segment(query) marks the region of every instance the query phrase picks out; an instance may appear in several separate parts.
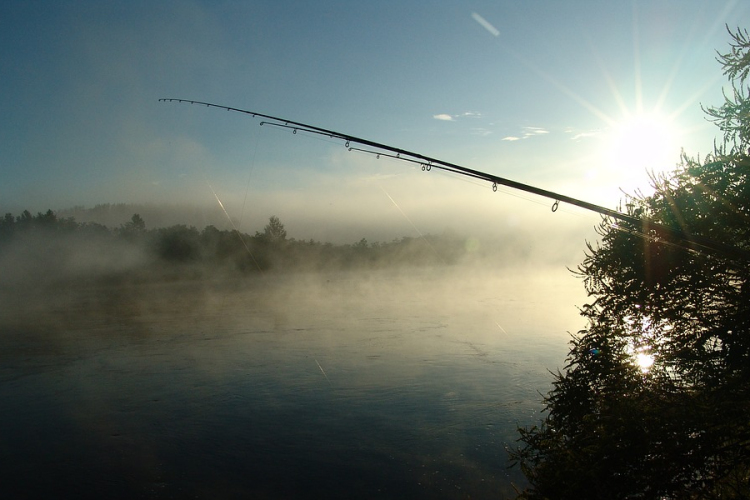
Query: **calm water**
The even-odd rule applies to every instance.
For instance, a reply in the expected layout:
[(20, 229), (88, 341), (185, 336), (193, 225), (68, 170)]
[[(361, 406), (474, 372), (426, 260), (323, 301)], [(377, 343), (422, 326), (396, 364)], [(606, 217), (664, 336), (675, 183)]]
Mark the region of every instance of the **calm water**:
[(4, 498), (230, 498), (502, 498), (513, 495), (511, 483), (524, 484), (519, 471), (507, 469), (506, 445), (514, 445), (517, 424), (534, 424), (540, 417), (539, 393), (549, 389), (549, 370), (561, 365), (567, 350), (567, 333), (583, 326), (575, 308), (585, 300), (579, 283), (562, 268), (549, 273), (508, 275), (454, 271), (449, 277), (426, 269), (406, 275), (389, 272), (264, 277), (249, 284), (222, 282), (56, 290), (50, 297), (26, 291), (4, 295), (0, 328), (0, 486)]

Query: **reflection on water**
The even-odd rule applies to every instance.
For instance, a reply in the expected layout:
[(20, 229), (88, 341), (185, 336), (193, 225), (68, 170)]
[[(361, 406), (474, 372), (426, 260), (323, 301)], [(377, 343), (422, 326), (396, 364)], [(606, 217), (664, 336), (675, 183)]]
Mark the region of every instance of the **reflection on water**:
[(582, 326), (575, 307), (583, 301), (579, 285), (564, 269), (551, 276), (493, 277), (460, 273), (448, 279), (425, 270), (407, 276), (387, 272), (317, 276), (264, 276), (251, 285), (226, 283), (121, 286), (82, 290), (57, 290), (52, 298), (17, 292), (3, 297), (0, 325), (0, 449), (5, 498), (73, 497), (106, 498), (499, 498), (512, 494), (511, 482), (524, 482), (517, 470), (508, 470), (505, 446), (516, 440), (516, 424), (533, 424), (539, 417), (539, 393), (549, 388), (549, 370), (561, 365), (567, 349), (567, 333)]

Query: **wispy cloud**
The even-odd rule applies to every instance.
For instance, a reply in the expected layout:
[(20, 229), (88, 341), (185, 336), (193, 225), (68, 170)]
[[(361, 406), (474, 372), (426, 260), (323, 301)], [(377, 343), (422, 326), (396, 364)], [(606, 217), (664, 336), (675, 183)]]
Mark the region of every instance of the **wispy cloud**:
[(487, 20), (474, 11), (471, 15), (473, 19), (494, 36), (499, 36), (499, 31), (490, 23)]
[(543, 128), (539, 127), (525, 127), (523, 128), (524, 134), (524, 138), (526, 138), (539, 135), (544, 135), (549, 133), (549, 131)]
[(471, 129), (471, 133), (478, 136), (485, 137), (491, 135), (492, 133), (491, 131), (485, 128), (481, 127), (475, 127)]
[(582, 131), (576, 133), (572, 130), (566, 130), (567, 133), (574, 134), (571, 138), (572, 141), (576, 141), (587, 138), (591, 137), (595, 137), (600, 136), (602, 132), (598, 130)]
[(460, 118), (476, 118), (481, 117), (481, 113), (475, 112), (465, 112), (460, 114), (450, 115), (452, 114), (442, 113), (433, 115), (434, 119), (445, 121), (454, 121)]
[(506, 141), (513, 141), (524, 140), (533, 137), (549, 134), (549, 130), (541, 127), (534, 127), (528, 126), (521, 129), (522, 133), (520, 136), (516, 135), (508, 136), (502, 138), (501, 140)]

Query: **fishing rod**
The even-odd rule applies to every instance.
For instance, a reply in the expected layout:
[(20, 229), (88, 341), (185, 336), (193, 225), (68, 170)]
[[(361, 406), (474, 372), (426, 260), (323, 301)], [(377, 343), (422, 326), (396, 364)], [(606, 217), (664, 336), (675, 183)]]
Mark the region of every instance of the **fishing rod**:
[[(299, 131), (344, 141), (347, 150), (387, 157), (420, 165), (423, 171), (429, 171), (434, 168), (486, 181), (492, 184), (493, 192), (500, 185), (544, 197), (553, 200), (551, 211), (556, 212), (561, 202), (588, 210), (636, 226), (625, 230), (630, 232), (637, 231), (642, 237), (648, 237), (651, 232), (657, 236), (666, 240), (675, 239), (682, 242), (681, 246), (691, 250), (721, 255), (735, 259), (750, 261), (750, 252), (707, 238), (669, 227), (646, 218), (637, 217), (558, 193), (515, 181), (509, 179), (403, 149), (347, 134), (299, 122), (243, 109), (199, 101), (175, 98), (160, 98), (159, 102), (172, 102), (192, 104), (246, 114), (264, 119), (259, 124), (289, 129), (295, 134)], [(355, 147), (351, 145), (356, 144), (370, 149)]]

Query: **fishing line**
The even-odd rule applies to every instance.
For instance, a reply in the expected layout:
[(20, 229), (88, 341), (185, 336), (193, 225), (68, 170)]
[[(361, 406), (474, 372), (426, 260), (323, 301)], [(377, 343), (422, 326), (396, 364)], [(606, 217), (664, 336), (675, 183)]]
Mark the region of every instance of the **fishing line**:
[(260, 140), (259, 134), (254, 134), (255, 142), (253, 149), (248, 176), (245, 193), (240, 214), (239, 227), (242, 227), (242, 223), (244, 218), (245, 213), (245, 209), (251, 181), (254, 171), (255, 170), (258, 147)]
[[(498, 193), (541, 206), (550, 208), (549, 204), (541, 201), (509, 190), (501, 187), (498, 188)], [(559, 212), (582, 218), (587, 218), (587, 216), (579, 210), (570, 209), (566, 205), (562, 205), (554, 212)]]
[(427, 238), (421, 232), (407, 215), (390, 195), (381, 184), (377, 184), (383, 192), (390, 200), (403, 216), (411, 225), (421, 239), (425, 241), (428, 245), (443, 263), (445, 263), (443, 258), (437, 250)]
[(322, 373), (329, 384), (331, 387), (332, 385), (328, 377), (327, 376), (326, 372), (325, 372), (320, 364), (316, 358), (315, 361), (318, 367)]
[(290, 127), (281, 126), (272, 122), (266, 121), (260, 121), (259, 124), (261, 128), (269, 130), (268, 134), (274, 134), (273, 138), (285, 136), (291, 128), (292, 134), (297, 138), (308, 140), (331, 145), (340, 146), (339, 138), (335, 140), (329, 137), (321, 136), (320, 134), (312, 133), (303, 129), (296, 129), (296, 131)]
[(255, 258), (247, 243), (241, 233), (228, 213), (224, 205), (219, 198), (216, 192), (208, 181), (206, 182), (208, 186), (228, 220), (234, 231), (242, 243), (246, 251), (257, 268), (263, 274), (263, 270)]
[[(481, 179), (469, 176), (461, 176), (457, 177), (450, 174), (452, 173), (436, 167), (435, 175), (444, 176), (451, 179), (468, 185), (485, 189), (486, 182), (480, 182)], [(496, 193), (513, 197), (517, 199), (526, 201), (544, 207), (551, 207), (548, 203), (512, 191), (508, 188), (498, 185)], [(587, 216), (579, 210), (571, 209), (564, 204), (554, 211), (557, 211), (581, 218), (587, 218)], [(398, 158), (393, 155), (378, 155), (386, 162), (390, 163), (403, 162), (404, 158)], [(349, 148), (350, 151), (361, 151), (355, 148)], [(368, 150), (364, 152), (370, 153)]]
[(392, 203), (399, 211), (402, 215), (409, 223), (417, 234), (422, 238), (425, 238), (421, 232), (412, 221), (401, 208), (385, 189), (379, 183), (378, 186), (389, 199)]
[(653, 237), (668, 241), (686, 250), (722, 256), (743, 265), (750, 260), (750, 251), (705, 237), (694, 235), (682, 229), (668, 226), (646, 218), (627, 214), (565, 195), (459, 165), (381, 143), (319, 127), (242, 109), (199, 101), (174, 98), (160, 98), (160, 102), (172, 102), (193, 104), (246, 114), (265, 119), (259, 123), (291, 130), (295, 135), (300, 131), (342, 141), (347, 149), (352, 150), (352, 142), (371, 149), (357, 148), (355, 149), (378, 155), (385, 155), (408, 162), (421, 164), (423, 170), (428, 171), (435, 168), (490, 182), (494, 191), (503, 186), (533, 194), (553, 200), (552, 211), (556, 212), (561, 203), (573, 205), (630, 224)]
[[(484, 188), (486, 182), (479, 182), (480, 179), (470, 176), (462, 176), (458, 177), (452, 176), (450, 172), (440, 168), (435, 168), (435, 175), (445, 176), (468, 185)], [(365, 153), (376, 156), (376, 160), (382, 160), (388, 163), (395, 163), (399, 162), (410, 161), (396, 155), (384, 154), (358, 148), (350, 147), (348, 151)], [(511, 196), (515, 198), (533, 203), (540, 206), (549, 207), (547, 203), (511, 191), (501, 186), (497, 186), (496, 192), (500, 194)], [(572, 210), (563, 205), (553, 211), (558, 211), (581, 218), (586, 218), (586, 215), (577, 210)], [(417, 163), (421, 166), (423, 171), (432, 171), (432, 165), (428, 170), (427, 166), (419, 162), (410, 162)]]

